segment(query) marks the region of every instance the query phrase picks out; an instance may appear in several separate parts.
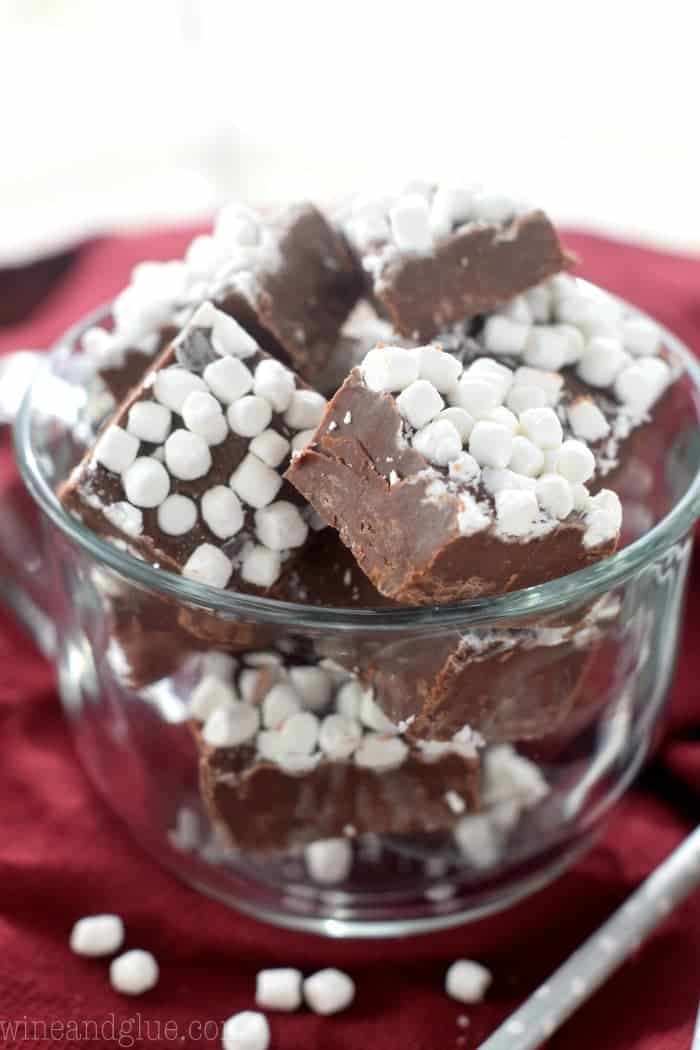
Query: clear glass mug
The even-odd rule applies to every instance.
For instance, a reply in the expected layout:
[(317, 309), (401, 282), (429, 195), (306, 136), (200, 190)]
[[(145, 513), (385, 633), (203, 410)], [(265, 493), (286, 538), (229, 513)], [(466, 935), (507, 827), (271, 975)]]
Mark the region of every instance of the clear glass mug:
[[(15, 562), (14, 603), (55, 654), (61, 696), (82, 762), (95, 786), (147, 851), (196, 888), (268, 921), (334, 936), (381, 936), (435, 929), (482, 917), (544, 886), (588, 847), (613, 804), (633, 778), (658, 732), (674, 669), (694, 522), (700, 511), (700, 371), (691, 354), (667, 331), (665, 343), (685, 371), (660, 404), (654, 423), (633, 435), (626, 463), (615, 480), (625, 507), (625, 547), (608, 560), (559, 580), (494, 599), (436, 608), (398, 609), (328, 608), (242, 596), (205, 587), (151, 567), (96, 536), (63, 510), (55, 494), (106, 410), (79, 344), (94, 315), (67, 334), (33, 381), (15, 423), (15, 452), (24, 482), (37, 505), (42, 539), (40, 552), (25, 543), (4, 557)], [(377, 794), (390, 816), (382, 833), (335, 826), (341, 794), (304, 804), (304, 774), (290, 775), (264, 811), (238, 812), (240, 841), (232, 843), (218, 809), (213, 820), (200, 795), (197, 748), (187, 705), (199, 681), (223, 662), (211, 653), (235, 650), (243, 667), (253, 652), (304, 653), (306, 662), (322, 662), (338, 684), (350, 666), (368, 670), (392, 719), (409, 718), (436, 675), (449, 680), (452, 729), (470, 722), (487, 742), (480, 752), (481, 810), (465, 812), (461, 798), (431, 799), (429, 827), (422, 826), (427, 799), (412, 771), (377, 773)], [(307, 844), (340, 836), (346, 850), (342, 871), (319, 873)], [(264, 825), (289, 838), (284, 847), (262, 852), (255, 846)], [(366, 798), (342, 798), (364, 821)]]

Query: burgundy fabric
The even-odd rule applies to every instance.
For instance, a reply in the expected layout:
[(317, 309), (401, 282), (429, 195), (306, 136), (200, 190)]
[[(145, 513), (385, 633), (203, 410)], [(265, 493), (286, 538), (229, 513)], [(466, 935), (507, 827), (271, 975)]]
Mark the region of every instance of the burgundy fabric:
[[(338, 943), (269, 928), (186, 889), (142, 853), (94, 794), (77, 763), (58, 704), (53, 674), (23, 632), (0, 610), (0, 792), (2, 823), (0, 842), (0, 1046), (189, 1048), (221, 1046), (214, 1023), (253, 1004), (254, 974), (262, 965), (296, 964), (308, 971), (331, 963), (347, 968), (357, 980), (358, 996), (350, 1012), (325, 1020), (306, 1012), (271, 1017), (273, 1046), (279, 1050), (355, 1050), (364, 1046), (379, 1050), (471, 1050), (632, 891), (642, 878), (677, 845), (694, 824), (700, 799), (700, 653), (694, 644), (700, 624), (700, 570), (695, 563), (669, 732), (653, 764), (616, 810), (599, 845), (557, 883), (506, 914), (450, 932), (400, 941), (376, 943)], [(700, 901), (697, 896), (674, 914), (622, 969), (547, 1045), (561, 1050), (687, 1050), (700, 988)], [(0, 351), (48, 345), (67, 325), (120, 289), (136, 260), (175, 257), (192, 233), (182, 232), (104, 240), (85, 246), (37, 307), (21, 323), (0, 330)], [(700, 351), (700, 261), (577, 233), (567, 240), (584, 260), (580, 271), (649, 310)], [(112, 909), (125, 915), (129, 945), (153, 949), (163, 968), (159, 987), (139, 1000), (120, 999), (108, 986), (106, 962), (80, 959), (67, 950), (67, 934), (77, 916)], [(446, 963), (463, 954), (484, 960), (496, 976), (486, 1003), (465, 1010), (445, 997), (441, 987)], [(0, 485), (9, 483), (13, 471), (6, 448), (0, 459)], [(32, 1023), (45, 1022), (48, 1042), (32, 1043)], [(460, 1014), (470, 1017), (466, 1029), (456, 1025)], [(3, 1025), (7, 1019), (18, 1023), (14, 1033)]]

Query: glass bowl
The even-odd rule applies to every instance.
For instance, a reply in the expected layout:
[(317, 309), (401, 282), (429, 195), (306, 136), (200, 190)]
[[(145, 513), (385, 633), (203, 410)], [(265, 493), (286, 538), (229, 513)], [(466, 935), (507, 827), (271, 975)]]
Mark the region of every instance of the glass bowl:
[[(434, 608), (341, 608), (264, 599), (215, 590), (152, 567), (94, 534), (64, 511), (54, 492), (80, 456), (107, 408), (79, 346), (81, 335), (96, 319), (95, 314), (66, 334), (33, 381), (15, 423), (15, 451), (23, 479), (39, 509), (41, 547), (34, 549), (27, 529), (14, 585), (31, 622), (52, 627), (43, 643), (55, 653), (61, 697), (81, 760), (96, 788), (145, 849), (184, 880), (211, 896), (270, 922), (333, 936), (386, 936), (431, 930), (482, 917), (538, 889), (561, 872), (591, 844), (610, 808), (631, 781), (658, 733), (674, 670), (694, 521), (700, 511), (699, 369), (692, 356), (670, 332), (663, 337), (683, 373), (660, 402), (653, 422), (635, 433), (615, 483), (625, 506), (624, 546), (607, 561), (555, 581), (500, 597)], [(204, 678), (234, 677), (242, 690), (241, 671), (270, 674), (266, 686), (285, 673), (269, 668), (273, 660), (321, 667), (333, 691), (368, 673), (387, 711), (408, 721), (422, 687), (450, 668), (455, 726), (468, 723), (486, 740), (474, 760), (474, 736), (465, 735), (449, 773), (426, 786), (445, 756), (445, 746), (422, 742), (415, 762), (355, 782), (349, 774), (314, 779), (308, 770), (283, 771), (266, 796), (260, 777), (240, 797), (240, 768), (202, 744), (201, 727), (191, 721), (191, 700)], [(481, 808), (471, 811), (475, 786), (481, 790)]]

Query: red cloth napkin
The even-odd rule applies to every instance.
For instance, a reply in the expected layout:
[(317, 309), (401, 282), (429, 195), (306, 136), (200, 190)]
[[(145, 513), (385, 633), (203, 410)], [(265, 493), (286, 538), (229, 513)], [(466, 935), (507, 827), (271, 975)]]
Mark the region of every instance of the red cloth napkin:
[[(685, 632), (668, 736), (652, 765), (615, 812), (600, 845), (557, 883), (505, 914), (455, 931), (401, 941), (339, 943), (269, 928), (186, 889), (141, 852), (93, 792), (76, 760), (58, 704), (53, 674), (24, 633), (0, 610), (0, 698), (2, 833), (0, 837), (0, 1045), (5, 1046), (189, 1048), (221, 1046), (217, 1024), (236, 1011), (253, 1006), (254, 972), (264, 965), (298, 965), (306, 971), (332, 964), (347, 968), (357, 980), (358, 998), (349, 1012), (326, 1020), (305, 1012), (271, 1017), (273, 1046), (279, 1050), (358, 1050), (470, 1050), (578, 945), (684, 837), (695, 823), (700, 799), (700, 653), (692, 643), (700, 624), (700, 577), (697, 563), (691, 581)], [(687, 1050), (700, 989), (700, 903), (697, 896), (674, 914), (605, 987), (547, 1045), (563, 1050)], [(86, 245), (46, 298), (21, 324), (0, 331), (0, 351), (46, 345), (88, 309), (109, 298), (126, 282), (131, 265), (142, 259), (176, 257), (192, 233), (184, 232), (105, 240)], [(700, 261), (580, 234), (567, 239), (584, 260), (581, 272), (642, 306), (700, 350)], [(124, 1000), (109, 989), (106, 962), (82, 960), (68, 952), (67, 935), (75, 918), (100, 911), (118, 911), (126, 918), (129, 945), (152, 949), (161, 963), (161, 979), (156, 989), (139, 1000)], [(445, 964), (459, 956), (480, 958), (496, 975), (487, 1003), (466, 1009), (446, 998), (442, 989)], [(7, 482), (11, 467), (6, 452), (0, 471)], [(45, 1025), (47, 1043), (37, 1042), (38, 1026)], [(456, 1025), (461, 1014), (469, 1015), (468, 1028)]]

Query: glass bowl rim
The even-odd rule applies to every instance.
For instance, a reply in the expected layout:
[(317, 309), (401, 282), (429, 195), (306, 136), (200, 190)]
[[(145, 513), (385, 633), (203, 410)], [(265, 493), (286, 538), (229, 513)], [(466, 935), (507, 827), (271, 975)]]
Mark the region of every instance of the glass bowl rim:
[[(577, 572), (535, 586), (494, 597), (485, 597), (448, 605), (373, 609), (315, 606), (248, 595), (199, 584), (163, 569), (156, 569), (99, 537), (64, 509), (42, 471), (31, 441), (31, 428), (34, 382), (30, 383), (14, 425), (15, 454), (22, 478), (34, 500), (56, 527), (97, 561), (139, 586), (227, 618), (306, 628), (340, 631), (392, 632), (412, 630), (422, 633), (448, 628), (461, 629), (501, 621), (517, 621), (537, 614), (538, 618), (578, 603), (590, 601), (631, 577), (681, 538), (700, 514), (700, 468), (682, 497), (650, 531), (610, 557)], [(38, 381), (56, 359), (70, 350), (88, 328), (109, 316), (109, 302), (90, 313), (68, 329), (55, 343), (36, 377)], [(690, 348), (656, 320), (667, 347), (680, 358), (685, 374), (692, 382), (694, 399), (700, 420), (700, 366)], [(604, 292), (636, 316), (649, 318), (645, 312), (612, 293)], [(601, 288), (578, 277), (576, 282), (598, 294)]]

